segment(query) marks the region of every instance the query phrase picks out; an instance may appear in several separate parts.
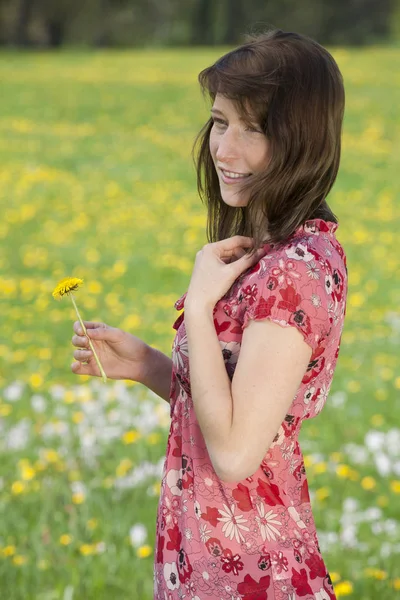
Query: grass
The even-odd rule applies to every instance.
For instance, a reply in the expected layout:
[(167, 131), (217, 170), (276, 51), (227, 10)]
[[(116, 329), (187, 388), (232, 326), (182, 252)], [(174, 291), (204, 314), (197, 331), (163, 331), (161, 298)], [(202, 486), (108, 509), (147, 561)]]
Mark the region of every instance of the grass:
[[(205, 242), (206, 211), (197, 196), (195, 175), (190, 156), (192, 141), (208, 115), (196, 81), (197, 73), (222, 53), (223, 49), (196, 50), (38, 53), (4, 52), (0, 57), (2, 92), (0, 103), (0, 302), (2, 325), (0, 332), (0, 590), (10, 600), (152, 599), (152, 570), (156, 511), (169, 422), (167, 404), (138, 383), (94, 381), (71, 373), (74, 312), (71, 302), (56, 303), (50, 294), (59, 279), (70, 274), (86, 280), (76, 299), (83, 318), (124, 328), (169, 355), (173, 339), (174, 301), (187, 289), (196, 252)], [(300, 438), (304, 453), (321, 548), (338, 596), (366, 600), (391, 598), (400, 587), (396, 566), (399, 560), (400, 428), (396, 418), (400, 383), (399, 254), (398, 250), (400, 142), (400, 48), (378, 47), (360, 50), (331, 49), (346, 80), (346, 103), (341, 170), (328, 200), (340, 222), (337, 235), (348, 256), (349, 296), (340, 354), (327, 406), (318, 418), (304, 423)], [(145, 535), (135, 536), (133, 526), (144, 526)]]

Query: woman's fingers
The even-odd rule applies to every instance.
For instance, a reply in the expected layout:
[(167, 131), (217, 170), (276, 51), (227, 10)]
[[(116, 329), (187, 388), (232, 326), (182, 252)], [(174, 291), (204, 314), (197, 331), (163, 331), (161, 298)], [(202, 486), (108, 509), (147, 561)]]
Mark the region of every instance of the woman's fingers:
[[(95, 329), (103, 325), (102, 323), (82, 320), (86, 329)], [(82, 332), (82, 327), (80, 321), (75, 321), (73, 325), (73, 331), (79, 335), (80, 335), (84, 332)]]
[(91, 350), (75, 350), (73, 354), (74, 358), (79, 361), (81, 362), (83, 361), (87, 361), (93, 354)]
[(86, 336), (82, 336), (74, 335), (72, 338), (71, 343), (76, 347), (80, 348), (84, 348), (89, 346), (89, 341), (87, 337)]

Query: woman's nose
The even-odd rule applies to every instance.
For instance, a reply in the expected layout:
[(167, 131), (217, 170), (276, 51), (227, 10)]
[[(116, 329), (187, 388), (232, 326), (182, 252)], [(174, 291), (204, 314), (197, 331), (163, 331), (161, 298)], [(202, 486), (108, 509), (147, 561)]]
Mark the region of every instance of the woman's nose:
[(237, 158), (239, 154), (239, 141), (237, 137), (228, 129), (220, 136), (216, 153), (216, 159), (222, 163), (224, 163), (225, 160)]

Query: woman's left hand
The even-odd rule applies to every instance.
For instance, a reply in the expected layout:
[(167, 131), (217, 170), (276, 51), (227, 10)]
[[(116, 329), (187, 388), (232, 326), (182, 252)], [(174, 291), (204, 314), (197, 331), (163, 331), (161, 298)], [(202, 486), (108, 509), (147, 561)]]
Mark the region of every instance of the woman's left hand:
[(251, 258), (244, 250), (253, 246), (253, 238), (237, 235), (218, 242), (206, 244), (196, 255), (195, 263), (185, 302), (185, 310), (195, 307), (202, 309), (207, 308), (213, 310), (216, 303), (229, 289), (237, 278), (246, 270), (258, 262), (264, 252), (263, 248), (258, 249)]

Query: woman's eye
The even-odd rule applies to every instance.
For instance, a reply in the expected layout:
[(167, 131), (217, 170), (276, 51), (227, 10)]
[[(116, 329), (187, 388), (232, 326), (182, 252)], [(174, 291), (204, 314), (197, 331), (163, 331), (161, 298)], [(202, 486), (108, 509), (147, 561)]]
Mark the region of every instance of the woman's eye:
[(213, 122), (218, 124), (225, 125), (225, 121), (221, 120), (223, 119), (213, 118)]
[(257, 133), (263, 133), (263, 131), (262, 131), (258, 128), (254, 126), (250, 126), (246, 129), (249, 131)]

